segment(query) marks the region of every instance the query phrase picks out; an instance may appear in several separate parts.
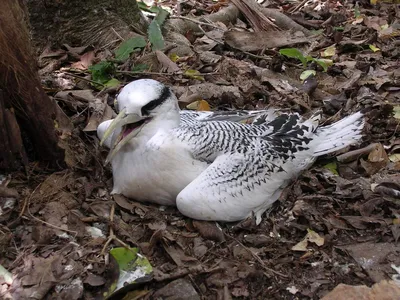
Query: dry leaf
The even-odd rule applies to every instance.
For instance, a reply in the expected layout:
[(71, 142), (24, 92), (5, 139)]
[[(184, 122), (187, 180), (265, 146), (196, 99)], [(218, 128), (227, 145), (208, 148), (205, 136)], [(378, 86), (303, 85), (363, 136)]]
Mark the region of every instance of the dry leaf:
[(195, 101), (186, 106), (187, 110), (188, 109), (199, 111), (209, 111), (211, 110), (209, 105), (207, 101), (203, 100), (197, 100), (199, 101)]
[(314, 243), (318, 246), (322, 246), (324, 243), (324, 238), (314, 231), (310, 229), (307, 229), (308, 233), (307, 234), (303, 240), (292, 247), (292, 250), (295, 251), (307, 251), (308, 242)]
[(156, 52), (155, 50), (156, 56), (158, 60), (166, 70), (169, 73), (179, 72), (180, 70), (179, 66), (174, 62), (166, 55), (161, 51), (157, 50)]

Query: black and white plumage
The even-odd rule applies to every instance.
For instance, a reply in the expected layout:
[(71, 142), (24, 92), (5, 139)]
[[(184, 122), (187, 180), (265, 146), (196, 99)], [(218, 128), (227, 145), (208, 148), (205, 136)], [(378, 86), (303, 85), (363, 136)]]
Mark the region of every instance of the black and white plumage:
[(319, 127), (320, 115), (316, 114), (307, 120), (294, 113), (281, 113), (274, 110), (243, 112), (196, 112), (179, 110), (177, 100), (169, 88), (154, 80), (144, 79), (132, 82), (124, 87), (117, 98), (118, 108), (120, 112), (116, 119), (104, 122), (98, 127), (98, 136), (111, 149), (108, 159), (112, 165), (114, 184), (113, 193), (119, 193), (138, 201), (147, 201), (165, 205), (176, 205), (182, 214), (195, 219), (225, 221), (238, 221), (255, 214), (258, 224), (261, 220), (261, 216), (270, 205), (278, 199), (283, 189), (304, 170), (308, 168), (319, 156), (339, 150), (360, 140), (364, 121), (360, 112), (347, 117), (338, 122), (328, 126)]

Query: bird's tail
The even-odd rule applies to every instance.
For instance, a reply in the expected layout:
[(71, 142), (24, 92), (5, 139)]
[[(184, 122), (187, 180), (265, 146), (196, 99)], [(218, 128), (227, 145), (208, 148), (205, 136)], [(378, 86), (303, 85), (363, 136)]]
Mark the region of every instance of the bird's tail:
[(317, 137), (313, 141), (312, 143), (316, 143), (314, 152), (314, 156), (316, 157), (334, 152), (344, 148), (356, 142), (361, 139), (362, 135), (361, 133), (365, 123), (362, 112), (357, 112), (331, 125), (318, 128), (316, 132)]

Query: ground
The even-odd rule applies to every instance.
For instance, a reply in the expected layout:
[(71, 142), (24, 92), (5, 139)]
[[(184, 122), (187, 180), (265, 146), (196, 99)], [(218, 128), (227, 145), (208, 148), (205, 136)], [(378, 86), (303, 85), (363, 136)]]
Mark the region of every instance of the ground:
[[(291, 48), (284, 57), (266, 39), (260, 49), (256, 44), (263, 32), (250, 35), (245, 19), (227, 27), (240, 30), (256, 49), (247, 49), (235, 39), (224, 24), (201, 25), (207, 35), (196, 36), (188, 32), (186, 36), (193, 46), (152, 52), (148, 44), (116, 66), (117, 72), (113, 72), (103, 81), (87, 70), (88, 66), (113, 56), (113, 50), (70, 46), (45, 52), (40, 56), (41, 73), (46, 91), (57, 101), (60, 108), (57, 127), (66, 152), (67, 169), (55, 172), (33, 161), (25, 170), (3, 175), (0, 190), (0, 265), (13, 274), (15, 278), (0, 280), (0, 295), (21, 299), (95, 299), (117, 279), (116, 266), (109, 253), (111, 248), (123, 246), (136, 247), (150, 262), (154, 272), (135, 287), (126, 299), (320, 299), (340, 283), (370, 286), (375, 283), (393, 278), (400, 265), (400, 183), (400, 141), (399, 128), (400, 116), (398, 8), (392, 4), (363, 2), (357, 5), (328, 1), (301, 6), (268, 4), (272, 7), (280, 7), (306, 28), (321, 32), (315, 39), (291, 32), (299, 40), (290, 42), (286, 31), (273, 31), (275, 38), (271, 43), (284, 43), (279, 48)], [(365, 112), (366, 122), (363, 141), (333, 156), (321, 158), (285, 191), (257, 227), (252, 219), (232, 224), (196, 221), (183, 217), (174, 207), (161, 207), (111, 195), (112, 175), (109, 166), (102, 166), (108, 151), (101, 147), (95, 133), (96, 125), (113, 115), (113, 103), (117, 87), (109, 82), (113, 77), (123, 84), (137, 78), (154, 78), (172, 86), (183, 106), (198, 109), (256, 109), (271, 107), (296, 111), (306, 115), (318, 109), (323, 110), (324, 122), (332, 122), (360, 109)], [(194, 4), (188, 0), (179, 12), (185, 15), (190, 11), (198, 17), (226, 8), (226, 4), (216, 4), (210, 0)], [(326, 61), (310, 60), (305, 67), (295, 49)], [(314, 76), (302, 83), (299, 77), (306, 69), (315, 71)], [(156, 64), (147, 63), (155, 58)]]

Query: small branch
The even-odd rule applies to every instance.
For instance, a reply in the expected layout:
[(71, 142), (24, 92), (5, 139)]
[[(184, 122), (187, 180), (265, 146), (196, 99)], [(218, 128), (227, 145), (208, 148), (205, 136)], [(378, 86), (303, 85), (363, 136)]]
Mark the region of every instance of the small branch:
[(109, 236), (101, 252), (101, 256), (103, 256), (108, 246), (113, 240), (119, 243), (124, 247), (128, 249), (131, 247), (117, 237), (114, 233), (113, 227), (112, 227), (114, 219), (115, 211), (115, 207), (114, 203), (111, 207), (110, 212), (110, 218), (109, 216), (110, 224), (110, 229)]
[(65, 72), (65, 74), (79, 79), (85, 81), (98, 85), (104, 86), (105, 85), (98, 82), (82, 77), (69, 72)]
[(30, 217), (35, 220), (52, 228), (55, 229), (71, 233), (75, 235), (76, 237), (77, 233), (78, 232), (63, 228), (62, 228), (42, 220), (32, 215), (32, 214), (30, 211), (30, 201), (33, 195), (36, 191), (42, 184), (41, 182), (40, 184), (36, 186), (36, 187), (30, 195), (24, 202), (23, 206), (19, 215), (19, 217), (22, 217), (26, 209), (29, 216)]
[(295, 12), (300, 10), (309, 0), (304, 0), (296, 6), (294, 7), (291, 8), (293, 9), (289, 9), (289, 13), (291, 14), (295, 13)]
[(233, 237), (227, 234), (225, 235), (227, 236), (235, 241), (242, 247), (252, 255), (260, 264), (265, 271), (272, 273), (284, 278), (289, 278), (289, 276), (274, 270), (266, 266), (265, 264), (258, 255), (251, 250), (240, 242), (240, 241)]
[(125, 40), (112, 26), (111, 29), (121, 41), (125, 41)]
[(219, 30), (224, 31), (221, 28), (211, 23), (202, 22), (195, 19), (189, 18), (190, 17), (178, 16), (172, 16), (171, 19), (180, 19), (189, 21), (199, 25), (209, 26)]
[(206, 269), (201, 265), (197, 265), (195, 266), (186, 268), (178, 269), (178, 271), (171, 273), (166, 274), (161, 272), (162, 271), (156, 272), (154, 274), (154, 280), (158, 282), (167, 281), (177, 279), (183, 277), (187, 275), (192, 274), (197, 275), (195, 274), (210, 273), (214, 273), (220, 271), (224, 271), (224, 269), (219, 267), (218, 267), (211, 269)]
[[(134, 75), (155, 75), (164, 76), (181, 75), (185, 75), (184, 72), (170, 72), (172, 73), (164, 72), (151, 72), (143, 71), (145, 72), (139, 71), (118, 71), (115, 73), (119, 74)], [(194, 74), (197, 76), (203, 76), (219, 74), (219, 72), (211, 72), (209, 73), (202, 73)]]
[(347, 152), (338, 156), (337, 155), (337, 160), (340, 162), (344, 163), (356, 160), (361, 156), (368, 154), (376, 148), (378, 144), (377, 143), (373, 143), (363, 148)]
[(220, 41), (219, 41), (216, 39), (208, 35), (206, 31), (201, 27), (201, 25), (198, 26), (199, 28), (205, 36), (219, 44), (223, 45), (225, 43), (223, 43)]

